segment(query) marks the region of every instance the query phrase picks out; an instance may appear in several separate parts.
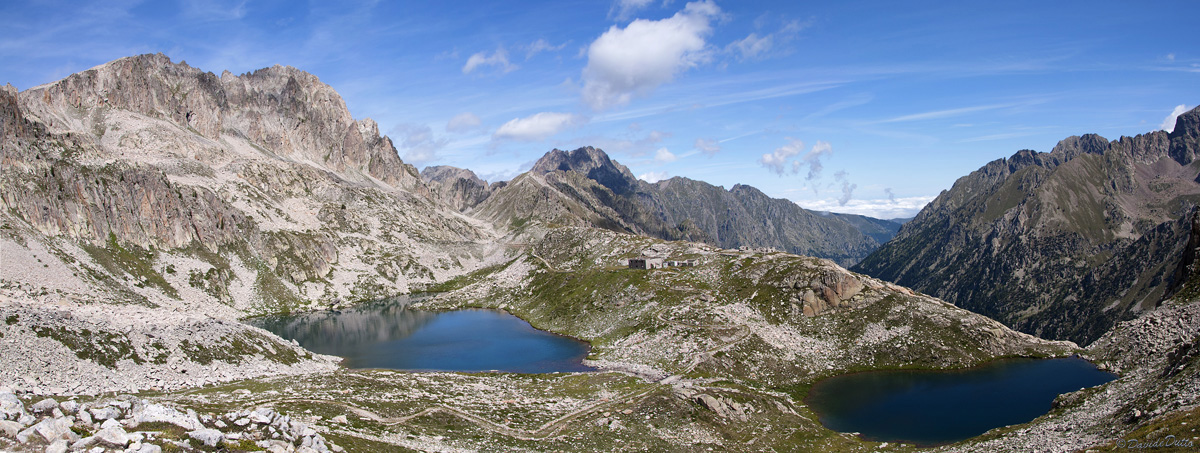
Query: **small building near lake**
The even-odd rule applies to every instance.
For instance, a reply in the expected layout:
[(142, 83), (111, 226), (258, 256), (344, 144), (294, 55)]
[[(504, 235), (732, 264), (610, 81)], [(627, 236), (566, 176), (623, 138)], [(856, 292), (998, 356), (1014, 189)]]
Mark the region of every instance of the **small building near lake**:
[(628, 268), (633, 269), (660, 269), (670, 267), (693, 267), (695, 264), (695, 260), (665, 260), (661, 258), (632, 258), (628, 260)]
[(630, 258), (628, 266), (631, 269), (658, 269), (664, 267), (664, 260), (660, 258)]

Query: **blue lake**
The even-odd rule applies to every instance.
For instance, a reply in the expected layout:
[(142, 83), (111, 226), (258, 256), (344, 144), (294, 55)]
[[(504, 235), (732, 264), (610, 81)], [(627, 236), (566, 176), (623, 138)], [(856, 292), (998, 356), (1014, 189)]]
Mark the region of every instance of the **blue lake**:
[(980, 435), (993, 428), (1028, 422), (1048, 412), (1055, 397), (1061, 394), (1109, 382), (1117, 377), (1079, 358), (1055, 359), (1008, 359), (995, 361), (979, 367), (950, 371), (888, 371), (866, 372), (834, 377), (819, 382), (812, 387), (806, 400), (826, 427), (839, 432), (857, 432), (868, 440), (907, 443), (926, 446), (950, 443)]
[(286, 339), (294, 339), (302, 346), (314, 352), (342, 357), (348, 368), (380, 368), (402, 370), (475, 372), (490, 371), (525, 373), (573, 372), (594, 370), (582, 364), (589, 351), (588, 343), (533, 328), (529, 323), (504, 312), (476, 309), (441, 312), (406, 309), (408, 298), (402, 297), (382, 302), (359, 306), (349, 309), (263, 317), (247, 320), (252, 324), (272, 332)]

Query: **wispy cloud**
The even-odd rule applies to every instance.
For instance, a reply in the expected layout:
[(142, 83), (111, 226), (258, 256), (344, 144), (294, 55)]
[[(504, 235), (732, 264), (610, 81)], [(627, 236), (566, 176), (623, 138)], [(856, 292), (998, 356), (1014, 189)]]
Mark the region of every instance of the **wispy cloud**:
[(551, 52), (563, 49), (569, 42), (564, 42), (556, 46), (551, 44), (544, 39), (539, 39), (525, 47), (526, 53), (525, 59), (527, 60), (531, 59), (538, 54), (544, 52)]
[(478, 129), (481, 125), (481, 118), (470, 112), (465, 112), (455, 116), (448, 121), (445, 127), (445, 131), (453, 133), (464, 133)]
[(725, 47), (725, 52), (733, 55), (742, 60), (758, 60), (783, 51), (779, 48), (797, 37), (797, 33), (808, 25), (798, 21), (790, 21), (776, 31), (769, 33), (761, 34), (757, 31), (751, 33), (745, 37), (732, 42)]
[(869, 103), (874, 99), (874, 96), (868, 93), (859, 93), (848, 97), (842, 100), (824, 107), (805, 116), (804, 119), (806, 121), (825, 116), (837, 111), (862, 105)]
[(807, 94), (836, 88), (843, 83), (838, 81), (823, 81), (784, 83), (748, 90), (739, 90), (740, 87), (753, 83), (764, 83), (744, 78), (729, 77), (710, 83), (694, 83), (689, 86), (685, 93), (673, 92), (677, 96), (688, 100), (687, 104), (681, 103), (662, 104), (598, 115), (593, 119), (598, 122), (619, 121), (631, 120), (682, 111), (711, 108)]
[(792, 159), (803, 151), (805, 145), (802, 141), (788, 137), (789, 142), (770, 153), (762, 155), (758, 162), (759, 164), (780, 176), (787, 174), (799, 174), (804, 168), (808, 168), (806, 180), (811, 181), (819, 178), (824, 167), (822, 159), (833, 153), (832, 147), (829, 143), (818, 140), (804, 156), (798, 159)]
[(1006, 108), (1015, 106), (1020, 104), (1012, 103), (1005, 103), (1003, 104), (992, 104), (958, 108), (941, 110), (905, 115), (880, 121), (882, 123), (887, 123), (915, 121), (953, 117), (971, 113)]
[(626, 20), (635, 13), (653, 3), (656, 0), (615, 0), (609, 12), (609, 17), (618, 20)]
[(694, 143), (694, 148), (699, 151), (710, 157), (718, 153), (721, 149), (720, 143), (715, 140), (702, 138), (697, 138)]
[(411, 164), (423, 164), (438, 159), (438, 151), (445, 147), (449, 141), (445, 138), (438, 138), (434, 137), (432, 130), (429, 126), (416, 124), (400, 124), (391, 130), (392, 135), (400, 136), (399, 150), (404, 152), (402, 159)]
[(493, 138), (497, 140), (538, 141), (549, 137), (569, 127), (586, 123), (586, 118), (575, 114), (556, 112), (541, 112), (528, 117), (510, 120), (503, 125), (493, 134)]
[(516, 70), (519, 67), (508, 60), (507, 51), (501, 46), (491, 53), (483, 52), (476, 53), (470, 56), (462, 68), (462, 74), (469, 74), (479, 68), (487, 66), (497, 66), (501, 72), (506, 73)]
[(839, 207), (844, 207), (849, 202), (850, 202), (853, 196), (853, 191), (857, 188), (857, 184), (854, 184), (849, 181), (847, 172), (843, 170), (835, 173), (835, 181), (841, 184), (842, 196), (837, 199)]

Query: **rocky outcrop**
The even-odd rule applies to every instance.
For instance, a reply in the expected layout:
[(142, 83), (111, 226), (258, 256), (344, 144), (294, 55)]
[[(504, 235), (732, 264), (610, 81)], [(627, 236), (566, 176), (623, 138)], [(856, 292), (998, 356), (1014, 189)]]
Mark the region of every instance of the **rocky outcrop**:
[(1176, 283), (1175, 276), (1192, 228), (1189, 221), (1199, 193), (1198, 170), (1191, 160), (1197, 152), (1195, 137), (1200, 133), (1200, 109), (1181, 114), (1172, 134), (1160, 131), (1109, 141), (1095, 135), (1067, 138), (1047, 154), (1024, 150), (1007, 159), (997, 160), (960, 179), (901, 228), (897, 236), (856, 266), (854, 270), (922, 291), (1002, 321), (1025, 332), (1084, 343), (1095, 340), (1117, 322), (1156, 306)]
[[(274, 451), (341, 452), (343, 448), (327, 440), (311, 425), (266, 407), (230, 412), (218, 415), (200, 414), (191, 409), (181, 410), (169, 405), (127, 395), (80, 403), (72, 399), (43, 399), (32, 405), (30, 413), (15, 417), (0, 417), (0, 425), (5, 428), (0, 434), (0, 446), (9, 451), (86, 451), (90, 449), (127, 451), (140, 453), (159, 452), (165, 448), (175, 451), (241, 450), (252, 447), (259, 450)], [(0, 400), (23, 410), (25, 405), (11, 389), (0, 386)], [(185, 438), (179, 438), (170, 432), (176, 429), (184, 430)], [(44, 405), (48, 410), (35, 410)]]

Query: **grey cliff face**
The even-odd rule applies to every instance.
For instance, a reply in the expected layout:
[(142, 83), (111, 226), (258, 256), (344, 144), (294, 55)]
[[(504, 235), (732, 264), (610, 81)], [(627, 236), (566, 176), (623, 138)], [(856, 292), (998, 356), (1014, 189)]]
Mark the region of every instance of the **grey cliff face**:
[[(181, 63), (173, 63), (163, 54), (123, 58), (70, 76), (60, 81), (30, 89), (20, 95), (27, 110), (52, 126), (73, 126), (79, 123), (101, 131), (105, 129), (104, 114), (112, 109), (125, 110), (169, 121), (213, 140), (219, 140), (223, 134), (241, 136), (279, 156), (321, 163), (353, 182), (373, 178), (403, 190), (421, 192), (423, 188), (415, 168), (402, 162), (390, 140), (379, 135), (377, 123), (369, 119), (354, 121), (339, 94), (314, 76), (291, 67), (276, 66), (237, 76), (226, 71), (219, 77)], [(66, 113), (71, 109), (87, 109), (92, 114), (87, 118), (74, 118)]]
[(1064, 139), (1049, 154), (1023, 150), (1006, 159), (995, 161), (960, 179), (900, 229), (896, 237), (854, 268), (858, 271), (917, 289), (995, 318), (1024, 331), (1051, 338), (1068, 339), (1084, 344), (1099, 337), (1116, 323), (1155, 306), (1169, 294), (1188, 237), (1192, 210), (1200, 201), (1200, 185), (1196, 181), (1199, 170), (1193, 162), (1197, 148), (1199, 109), (1181, 115), (1172, 134), (1160, 131), (1109, 141), (1093, 134)]

